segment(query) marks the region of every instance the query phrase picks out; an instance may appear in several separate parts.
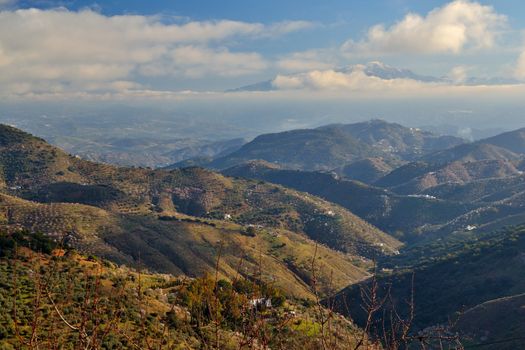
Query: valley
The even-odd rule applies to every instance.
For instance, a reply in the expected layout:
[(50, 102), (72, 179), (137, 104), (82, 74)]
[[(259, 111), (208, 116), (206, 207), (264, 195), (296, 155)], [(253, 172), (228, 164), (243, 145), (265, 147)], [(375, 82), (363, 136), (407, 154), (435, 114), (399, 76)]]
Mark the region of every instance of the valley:
[(525, 2), (484, 0), (266, 1), (221, 0), (177, 1), (0, 0), (0, 350), (525, 350)]
[[(459, 316), (455, 331), (465, 335), (465, 342), (475, 344), (485, 339), (492, 329), (476, 332), (472, 327), (479, 319), (470, 315), (484, 315), (480, 308), (497, 303), (520, 303), (520, 293), (525, 292), (522, 282), (523, 224), (525, 219), (522, 169), (525, 155), (518, 142), (520, 130), (513, 137), (512, 150), (502, 147), (498, 137), (471, 143), (452, 137), (444, 137), (376, 120), (369, 123), (295, 131), (260, 137), (236, 150), (195, 166), (156, 169), (122, 167), (90, 161), (66, 153), (41, 139), (9, 126), (0, 126), (0, 160), (1, 166), (0, 229), (10, 235), (20, 232), (41, 233), (60, 244), (123, 266), (142, 266), (148, 271), (192, 278), (214, 274), (226, 280), (254, 276), (270, 283), (294, 300), (314, 300), (319, 297), (325, 298), (324, 305), (354, 319), (357, 325), (366, 328), (361, 310), (363, 288), (370, 288), (370, 283), (378, 283), (378, 293), (388, 293), (389, 303), (405, 314), (401, 301), (409, 298), (410, 288), (415, 292), (413, 329), (426, 331), (453, 317)], [(515, 336), (517, 331), (495, 331), (493, 338)]]

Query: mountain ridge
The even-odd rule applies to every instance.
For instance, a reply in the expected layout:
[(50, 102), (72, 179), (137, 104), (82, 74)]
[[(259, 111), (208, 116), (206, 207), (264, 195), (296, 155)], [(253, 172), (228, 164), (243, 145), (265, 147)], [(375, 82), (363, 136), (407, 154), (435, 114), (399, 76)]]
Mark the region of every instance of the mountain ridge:
[[(485, 78), (483, 77), (467, 77), (458, 81), (446, 76), (439, 77), (415, 73), (411, 70), (403, 68), (398, 68), (391, 66), (379, 61), (371, 61), (364, 64), (359, 64), (343, 67), (337, 67), (330, 69), (320, 69), (284, 75), (287, 77), (296, 77), (310, 72), (330, 70), (337, 73), (350, 74), (358, 72), (370, 77), (386, 80), (400, 79), (403, 80), (412, 80), (417, 82), (454, 85), (489, 85), (512, 84), (519, 84), (520, 81), (512, 78), (496, 77)], [(227, 90), (225, 91), (230, 93), (239, 92), (255, 92), (276, 91), (278, 88), (275, 83), (276, 78), (258, 82)]]
[(214, 159), (209, 162), (199, 163), (199, 165), (215, 169), (224, 169), (251, 160), (263, 160), (275, 163), (288, 168), (304, 170), (333, 170), (354, 162), (369, 158), (380, 158), (389, 165), (396, 166), (431, 152), (451, 147), (466, 142), (462, 139), (449, 136), (440, 136), (414, 128), (407, 128), (395, 123), (391, 123), (381, 120), (370, 121), (351, 124), (333, 124), (311, 129), (299, 129), (277, 133), (260, 135), (234, 152), (222, 157)]
[(418, 238), (419, 232), (426, 226), (437, 225), (451, 220), (472, 210), (475, 206), (448, 201), (439, 200), (428, 196), (411, 196), (399, 195), (386, 189), (369, 185), (359, 182), (341, 178), (327, 173), (282, 169), (270, 163), (258, 161), (253, 161), (245, 164), (236, 166), (223, 171), (226, 175), (263, 180), (310, 193), (340, 205), (346, 208), (385, 231), (405, 241)]
[(312, 297), (309, 284), (308, 261), (317, 246), (326, 264), (321, 279), (327, 286), (329, 270), (338, 270), (335, 277), (340, 288), (367, 273), (359, 265), (361, 256), (373, 257), (379, 254), (391, 254), (400, 246), (399, 242), (343, 208), (316, 197), (279, 186), (260, 183), (252, 180), (236, 180), (201, 168), (189, 168), (170, 171), (133, 168), (123, 168), (87, 161), (68, 155), (39, 139), (13, 129), (7, 129), (0, 139), (13, 139), (17, 142), (3, 142), (0, 151), (2, 190), (0, 208), (4, 214), (5, 228), (11, 230), (21, 226), (26, 229), (39, 230), (56, 237), (66, 237), (81, 248), (126, 264), (138, 259), (137, 253), (142, 251), (140, 259), (157, 271), (198, 275), (212, 270), (221, 241), (224, 245), (224, 259), (230, 264), (220, 271), (227, 277), (234, 276), (235, 266), (244, 254), (252, 267), (259, 253), (271, 267), (273, 276), (290, 292), (305, 297)]

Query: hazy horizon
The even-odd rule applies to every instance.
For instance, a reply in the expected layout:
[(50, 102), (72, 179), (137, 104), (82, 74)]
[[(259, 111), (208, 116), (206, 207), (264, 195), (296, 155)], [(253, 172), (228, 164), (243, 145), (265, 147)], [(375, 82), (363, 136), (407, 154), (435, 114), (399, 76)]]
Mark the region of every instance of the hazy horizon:
[[(500, 129), (509, 130), (525, 126), (522, 116), (525, 75), (525, 46), (523, 38), (523, 4), (517, 1), (439, 1), (385, 0), (362, 3), (335, 0), (324, 3), (291, 1), (283, 4), (272, 0), (258, 5), (231, 0), (218, 5), (208, 1), (173, 3), (168, 1), (136, 2), (107, 1), (97, 4), (85, 1), (26, 1), (0, 0), (0, 120), (23, 126), (30, 119), (45, 116), (78, 120), (87, 115), (124, 120), (125, 113), (143, 114), (144, 123), (154, 118), (208, 122), (223, 125), (228, 137), (253, 137), (257, 134), (340, 122), (347, 123), (377, 118), (412, 126), (455, 126), (459, 128)], [(46, 130), (29, 130), (43, 135)]]

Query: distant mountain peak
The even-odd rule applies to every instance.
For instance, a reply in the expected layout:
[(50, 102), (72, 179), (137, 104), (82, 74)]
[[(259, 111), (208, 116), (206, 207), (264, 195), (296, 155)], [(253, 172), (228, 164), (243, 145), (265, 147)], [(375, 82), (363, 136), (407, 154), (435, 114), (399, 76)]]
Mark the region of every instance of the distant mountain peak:
[(372, 61), (363, 65), (361, 64), (353, 65), (343, 69), (336, 69), (336, 71), (351, 73), (357, 71), (361, 71), (368, 76), (380, 78), (385, 80), (400, 79), (407, 79), (425, 82), (444, 82), (444, 79), (431, 76), (419, 75), (408, 69), (394, 67), (379, 61)]
[(206, 166), (217, 169), (225, 169), (237, 164), (252, 160), (263, 160), (290, 169), (315, 170), (329, 171), (365, 158), (383, 158), (394, 165), (400, 162), (413, 160), (425, 154), (455, 146), (465, 142), (465, 140), (449, 136), (441, 136), (381, 120), (377, 119), (353, 124), (334, 124), (323, 126), (313, 129), (299, 129), (269, 134), (260, 135), (234, 152), (223, 157), (216, 158)]
[[(350, 74), (354, 72), (361, 72), (368, 76), (375, 77), (385, 80), (400, 79), (407, 79), (424, 82), (447, 82), (448, 80), (444, 78), (439, 78), (431, 76), (419, 75), (408, 69), (398, 68), (388, 65), (380, 61), (372, 61), (364, 64), (356, 64), (343, 67), (334, 68), (333, 71), (340, 73)], [(228, 90), (225, 92), (237, 92), (260, 91), (269, 91), (278, 90), (274, 82), (276, 78), (251, 84)], [(309, 72), (301, 72), (287, 75), (289, 77), (300, 76)]]
[(270, 91), (275, 90), (275, 88), (273, 84), (273, 79), (265, 81), (264, 81), (239, 87), (240, 88), (235, 88), (227, 90), (225, 91), (228, 92), (238, 92), (259, 91)]
[[(455, 81), (451, 78), (446, 76), (440, 77), (418, 74), (409, 69), (391, 66), (380, 61), (371, 61), (366, 63), (349, 65), (342, 67), (337, 67), (330, 70), (338, 73), (351, 74), (357, 72), (361, 72), (367, 76), (374, 77), (384, 80), (403, 79), (426, 83), (439, 83), (455, 85), (455, 84), (472, 85), (489, 85), (512, 84), (520, 83), (516, 80), (511, 78), (494, 77), (490, 78), (478, 77), (468, 77), (464, 80), (460, 82)], [(226, 92), (269, 91), (279, 90), (275, 83), (277, 77), (269, 80), (263, 81), (229, 90)], [(296, 73), (279, 75), (290, 78), (300, 77), (309, 73), (308, 71)]]

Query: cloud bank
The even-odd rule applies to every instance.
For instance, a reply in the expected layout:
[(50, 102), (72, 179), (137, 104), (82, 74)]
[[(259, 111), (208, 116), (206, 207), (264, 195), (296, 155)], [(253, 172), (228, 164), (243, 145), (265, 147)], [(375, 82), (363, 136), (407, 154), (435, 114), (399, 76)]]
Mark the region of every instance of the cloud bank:
[[(30, 9), (11, 11), (0, 11), (0, 97), (49, 96), (102, 96), (109, 99), (113, 96), (137, 96), (159, 98), (188, 96), (188, 92), (178, 93), (170, 90), (172, 82), (200, 79), (205, 82), (244, 76), (265, 75), (275, 78), (268, 83), (277, 91), (365, 92), (371, 94), (388, 91), (418, 94), (461, 84), (469, 80), (470, 66), (455, 63), (448, 74), (449, 81), (420, 81), (407, 77), (382, 78), (368, 74), (363, 69), (341, 70), (336, 67), (348, 67), (349, 60), (394, 55), (402, 57), (425, 55), (448, 55), (452, 57), (475, 50), (496, 48), (500, 31), (506, 26), (507, 18), (492, 7), (466, 0), (455, 0), (424, 15), (410, 13), (392, 25), (379, 24), (369, 28), (364, 38), (337, 44), (332, 47), (277, 54), (258, 52), (253, 41), (268, 40), (314, 27), (314, 23), (306, 21), (287, 21), (267, 24), (225, 20), (172, 23), (161, 17), (134, 15), (107, 16), (91, 10), (69, 11), (64, 9), (44, 10)], [(515, 77), (525, 80), (525, 50), (515, 65)], [(241, 42), (250, 42), (249, 49), (239, 49)], [(0, 7), (14, 1), (0, 0)], [(162, 79), (170, 81), (165, 84), (154, 85)]]
[(413, 90), (423, 88), (425, 84), (412, 79), (383, 79), (379, 77), (367, 75), (364, 71), (364, 66), (359, 66), (349, 72), (330, 70), (316, 70), (304, 73), (293, 75), (279, 75), (272, 81), (272, 85), (279, 90), (298, 90), (305, 89), (312, 90), (353, 91), (380, 91), (396, 89), (397, 90)]
[(255, 52), (234, 52), (224, 46), (225, 41), (243, 38), (258, 39), (279, 36), (312, 26), (308, 21), (290, 21), (266, 25), (260, 24), (226, 20), (177, 24), (161, 22), (161, 18), (135, 15), (108, 16), (89, 10), (75, 12), (62, 9), (48, 10), (27, 9), (0, 12), (0, 89), (14, 93), (105, 90), (112, 90), (139, 86), (140, 76), (174, 76), (199, 77), (205, 75), (231, 76), (254, 73), (266, 68), (267, 64), (262, 56)]

